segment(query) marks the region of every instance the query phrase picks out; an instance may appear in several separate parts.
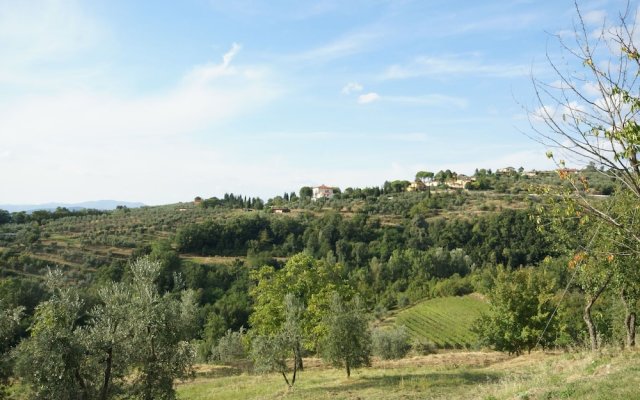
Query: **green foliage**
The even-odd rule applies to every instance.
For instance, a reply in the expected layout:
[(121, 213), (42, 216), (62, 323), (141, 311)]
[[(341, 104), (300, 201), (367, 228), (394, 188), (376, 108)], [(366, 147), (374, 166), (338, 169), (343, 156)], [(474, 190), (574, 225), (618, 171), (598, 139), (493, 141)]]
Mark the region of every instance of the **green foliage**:
[(272, 266), (265, 266), (256, 271), (252, 271), (251, 278), (256, 282), (256, 286), (251, 289), (251, 295), (254, 301), (254, 310), (250, 317), (251, 328), (258, 334), (263, 335), (273, 334), (281, 329), (286, 320), (285, 309), (285, 300), (287, 295), (291, 295), (303, 303), (306, 310), (301, 317), (301, 328), (303, 333), (305, 346), (312, 349), (323, 334), (325, 327), (320, 323), (329, 309), (331, 299), (330, 294), (335, 291), (346, 294), (350, 293), (350, 289), (343, 279), (344, 271), (340, 264), (330, 264), (322, 260), (314, 260), (309, 254), (301, 253), (290, 258), (282, 269), (276, 271)]
[[(282, 325), (276, 332), (265, 335), (260, 335), (254, 338), (252, 342), (252, 349), (251, 353), (254, 361), (255, 370), (260, 373), (279, 372), (283, 377), (286, 383), (289, 388), (293, 387), (296, 381), (298, 367), (301, 361), (301, 354), (300, 352), (303, 335), (302, 326), (302, 319), (305, 311), (300, 301), (294, 295), (290, 293), (286, 295), (282, 305), (284, 309), (285, 319)], [(287, 361), (288, 357), (293, 359), (293, 372), (290, 381), (287, 375), (289, 369)]]
[(18, 330), (20, 322), (23, 317), (24, 308), (19, 306), (14, 308), (8, 306), (5, 302), (0, 299), (0, 397), (2, 397), (4, 386), (10, 376), (12, 366), (9, 353), (15, 343), (15, 335)]
[(59, 272), (51, 272), (48, 277), (48, 285), (52, 293), (51, 298), (37, 307), (34, 317), (30, 338), (22, 342), (16, 349), (17, 354), (16, 371), (33, 390), (34, 399), (54, 399), (69, 400), (88, 397), (85, 381), (84, 357), (85, 349), (83, 344), (81, 331), (78, 325), (78, 321), (82, 307), (82, 302), (74, 290), (62, 287), (61, 281), (62, 277)]
[(373, 331), (372, 338), (372, 346), (373, 354), (382, 359), (399, 359), (404, 357), (408, 353), (411, 348), (410, 337), (405, 327), (403, 326), (397, 326), (393, 328), (379, 328)]
[(113, 283), (98, 292), (100, 303), (84, 316), (83, 303), (74, 289), (66, 287), (59, 272), (49, 275), (51, 298), (36, 308), (30, 337), (22, 342), (16, 350), (18, 375), (30, 386), (36, 399), (105, 399), (123, 396), (145, 399), (175, 399), (174, 379), (188, 377), (195, 353), (187, 341), (193, 334), (196, 311), (193, 292), (184, 292), (178, 297), (158, 294), (157, 283), (161, 268), (161, 264), (144, 257), (131, 264), (131, 283)]
[(242, 328), (238, 331), (233, 331), (229, 329), (224, 336), (220, 338), (216, 347), (212, 350), (211, 360), (215, 362), (219, 362), (223, 364), (229, 364), (239, 360), (243, 360), (247, 358), (246, 343), (246, 331)]
[(547, 327), (547, 323), (555, 307), (554, 296), (557, 287), (552, 276), (544, 270), (537, 271), (531, 268), (526, 268), (510, 271), (501, 267), (498, 272), (493, 289), (489, 295), (490, 305), (489, 311), (480, 318), (474, 328), (478, 334), (482, 344), (490, 346), (498, 350), (519, 354), (525, 350), (530, 352), (538, 343), (544, 348), (552, 345), (557, 335), (558, 329), (558, 321), (553, 318)]
[(332, 363), (336, 367), (344, 367), (349, 378), (351, 369), (371, 365), (370, 359), (372, 348), (371, 331), (369, 325), (369, 317), (358, 296), (348, 302), (344, 302), (338, 293), (334, 293), (331, 302), (329, 311), (324, 320), (327, 333), (323, 336), (321, 345), (323, 358)]

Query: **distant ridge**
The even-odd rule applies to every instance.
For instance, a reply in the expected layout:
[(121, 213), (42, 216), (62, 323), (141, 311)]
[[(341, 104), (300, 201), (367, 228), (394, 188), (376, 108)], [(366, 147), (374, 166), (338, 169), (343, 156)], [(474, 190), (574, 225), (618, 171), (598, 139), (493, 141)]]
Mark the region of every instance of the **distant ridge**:
[(120, 205), (130, 208), (136, 208), (144, 206), (144, 203), (112, 200), (98, 200), (94, 201), (89, 201), (78, 203), (55, 203), (55, 202), (40, 204), (0, 204), (0, 209), (9, 211), (10, 212), (17, 212), (24, 211), (29, 212), (39, 210), (54, 210), (59, 207), (63, 207), (72, 210), (88, 209), (109, 210), (117, 209), (115, 208)]

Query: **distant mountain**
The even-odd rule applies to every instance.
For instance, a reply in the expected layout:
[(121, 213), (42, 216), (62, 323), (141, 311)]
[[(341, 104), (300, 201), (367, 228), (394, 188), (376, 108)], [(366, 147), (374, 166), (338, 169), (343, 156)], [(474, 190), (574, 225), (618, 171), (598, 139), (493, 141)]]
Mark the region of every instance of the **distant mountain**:
[(12, 212), (26, 211), (29, 212), (37, 210), (54, 210), (59, 207), (64, 207), (70, 210), (91, 209), (108, 210), (112, 210), (121, 205), (130, 208), (135, 208), (144, 206), (144, 204), (139, 202), (133, 202), (110, 200), (99, 200), (95, 201), (90, 201), (78, 203), (60, 203), (30, 204), (0, 204), (0, 209)]

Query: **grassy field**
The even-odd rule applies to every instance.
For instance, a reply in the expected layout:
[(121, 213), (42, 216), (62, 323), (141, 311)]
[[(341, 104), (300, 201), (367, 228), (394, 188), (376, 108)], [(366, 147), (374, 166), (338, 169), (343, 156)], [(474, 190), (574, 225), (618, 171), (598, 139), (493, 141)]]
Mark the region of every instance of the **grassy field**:
[(406, 326), (413, 339), (430, 341), (440, 348), (468, 348), (474, 346), (477, 341), (477, 337), (471, 330), (472, 325), (482, 312), (488, 310), (488, 304), (477, 295), (470, 295), (461, 297), (450, 297), (429, 299), (409, 308), (403, 310), (384, 322)]
[(299, 378), (293, 390), (287, 390), (281, 376), (275, 374), (264, 376), (245, 374), (225, 376), (222, 370), (211, 370), (192, 381), (179, 384), (178, 388), (179, 398), (196, 400), (213, 399), (445, 399), (558, 399), (563, 398), (586, 399), (640, 399), (640, 354), (636, 351), (626, 351), (612, 350), (597, 354), (587, 353), (548, 354), (540, 353), (517, 357), (509, 357), (500, 353), (466, 352), (454, 352), (411, 358), (393, 362), (375, 362), (372, 368), (359, 369), (347, 380), (344, 371), (326, 368), (320, 364), (308, 366)]

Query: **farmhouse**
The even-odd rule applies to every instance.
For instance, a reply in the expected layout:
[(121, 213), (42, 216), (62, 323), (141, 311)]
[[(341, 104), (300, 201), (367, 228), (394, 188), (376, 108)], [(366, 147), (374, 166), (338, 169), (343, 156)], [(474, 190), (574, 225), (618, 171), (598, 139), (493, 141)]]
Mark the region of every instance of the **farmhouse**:
[(458, 175), (456, 179), (448, 184), (449, 187), (453, 188), (464, 189), (466, 184), (475, 180), (474, 178), (461, 174), (459, 175)]
[(505, 168), (499, 168), (496, 172), (496, 173), (501, 174), (514, 174), (516, 173), (516, 169), (513, 167), (507, 167)]
[(426, 190), (427, 187), (424, 182), (420, 180), (416, 180), (408, 186), (406, 190), (407, 192), (422, 191)]
[(331, 199), (333, 196), (333, 187), (330, 187), (323, 184), (323, 185), (315, 187), (312, 188), (312, 200), (317, 201), (315, 200), (322, 199)]

